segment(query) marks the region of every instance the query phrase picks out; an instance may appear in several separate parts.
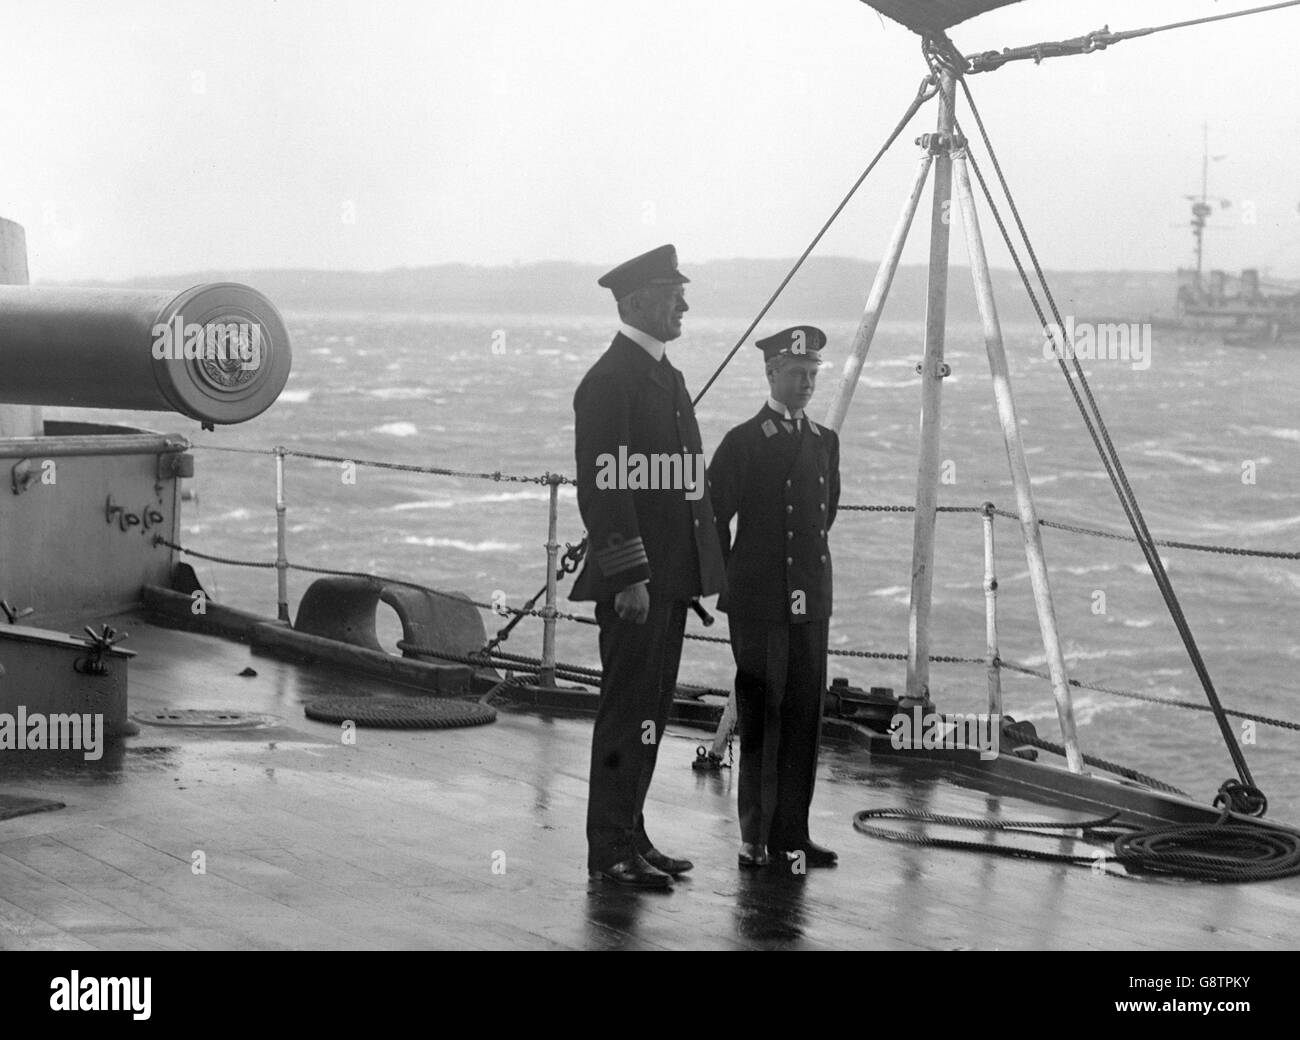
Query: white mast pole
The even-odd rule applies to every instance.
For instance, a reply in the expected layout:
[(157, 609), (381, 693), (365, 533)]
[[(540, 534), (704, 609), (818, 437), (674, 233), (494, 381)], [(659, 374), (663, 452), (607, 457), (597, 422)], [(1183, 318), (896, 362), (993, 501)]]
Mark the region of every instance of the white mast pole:
[(929, 274), (924, 359), (921, 365), (922, 385), (921, 423), (908, 630), (909, 642), (905, 697), (900, 700), (900, 708), (906, 710), (918, 705), (924, 710), (931, 706), (929, 692), (929, 621), (933, 574), (934, 539), (940, 459), (940, 411), (942, 382), (946, 368), (943, 357), (947, 288), (952, 161), (948, 150), (954, 123), (955, 77), (946, 67), (940, 75), (937, 133), (928, 139), (922, 138), (936, 159), (930, 235)]
[(955, 154), (956, 188), (971, 265), (977, 303), (982, 322), (997, 408), (1011, 471), (1035, 603), (1069, 769), (1076, 774), (1086, 772), (1078, 743), (1066, 670), (1024, 448), (1020, 436), (1005, 351), (994, 299), (990, 274), (978, 222), (964, 149)]
[(860, 322), (853, 339), (849, 356), (845, 360), (841, 378), (825, 415), (824, 424), (838, 432), (841, 427), (854, 393), (871, 343), (879, 323), (882, 310), (889, 291), (934, 157), (927, 152), (918, 165), (912, 187), (887, 248), (885, 257), (877, 270)]

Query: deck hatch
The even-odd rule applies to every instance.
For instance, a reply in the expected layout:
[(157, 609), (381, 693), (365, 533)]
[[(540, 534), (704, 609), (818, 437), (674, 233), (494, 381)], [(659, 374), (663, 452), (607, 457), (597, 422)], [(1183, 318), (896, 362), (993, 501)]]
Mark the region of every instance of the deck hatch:
[(131, 716), (137, 722), (157, 726), (238, 729), (264, 728), (280, 724), (283, 720), (273, 715), (226, 709), (193, 709), (163, 708), (135, 713)]

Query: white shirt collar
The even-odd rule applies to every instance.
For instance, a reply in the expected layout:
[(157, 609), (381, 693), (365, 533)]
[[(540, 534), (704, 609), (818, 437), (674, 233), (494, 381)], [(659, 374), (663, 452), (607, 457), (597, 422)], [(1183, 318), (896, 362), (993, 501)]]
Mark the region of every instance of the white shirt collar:
[(662, 361), (667, 345), (642, 330), (632, 327), (626, 323), (621, 323), (619, 330), (621, 334), (630, 339), (647, 351), (656, 362)]
[(769, 396), (767, 404), (770, 409), (776, 412), (783, 418), (789, 420), (799, 419), (804, 417), (804, 411), (801, 410), (796, 413), (791, 413), (786, 406)]

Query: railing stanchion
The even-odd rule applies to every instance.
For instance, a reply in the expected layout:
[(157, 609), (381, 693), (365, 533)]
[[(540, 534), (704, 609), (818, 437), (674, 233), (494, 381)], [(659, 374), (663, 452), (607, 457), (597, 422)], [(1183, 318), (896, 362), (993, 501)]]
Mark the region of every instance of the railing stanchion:
[(288, 602), (287, 575), (288, 570), (287, 545), (286, 502), (284, 484), (284, 470), (285, 450), (284, 446), (276, 446), (275, 451), (276, 486), (277, 553), (276, 557), (278, 618), (286, 622), (290, 621)]
[(549, 504), (547, 552), (547, 570), (545, 606), (541, 612), (543, 616), (543, 643), (540, 681), (543, 686), (556, 686), (556, 660), (555, 655), (557, 576), (558, 554), (558, 490), (563, 476), (547, 472), (546, 478), (549, 488)]
[(995, 568), (994, 541), (994, 527), (995, 507), (992, 502), (984, 502), (982, 509), (982, 516), (985, 566), (984, 581), (986, 616), (988, 711), (991, 718), (1000, 718), (1002, 711), (1002, 693), (1000, 683), (1000, 662), (998, 646), (996, 600), (998, 587)]

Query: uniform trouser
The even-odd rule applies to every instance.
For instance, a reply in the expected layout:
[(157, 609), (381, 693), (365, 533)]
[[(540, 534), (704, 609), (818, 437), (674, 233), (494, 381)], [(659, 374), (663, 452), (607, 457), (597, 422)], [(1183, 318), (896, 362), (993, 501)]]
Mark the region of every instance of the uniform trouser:
[(588, 868), (596, 871), (653, 847), (644, 827), (643, 806), (656, 764), (659, 747), (675, 689), (681, 653), (687, 605), (684, 601), (658, 600), (652, 592), (648, 617), (642, 625), (618, 618), (611, 601), (596, 604), (603, 678), (597, 715), (593, 729), (587, 821)]
[(732, 649), (737, 667), (736, 684), (741, 750), (738, 790), (738, 807), (742, 841), (782, 849), (797, 849), (809, 840), (808, 819), (815, 781), (825, 689), (829, 621), (823, 620), (791, 625), (750, 620), (729, 616)]

